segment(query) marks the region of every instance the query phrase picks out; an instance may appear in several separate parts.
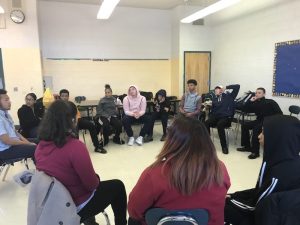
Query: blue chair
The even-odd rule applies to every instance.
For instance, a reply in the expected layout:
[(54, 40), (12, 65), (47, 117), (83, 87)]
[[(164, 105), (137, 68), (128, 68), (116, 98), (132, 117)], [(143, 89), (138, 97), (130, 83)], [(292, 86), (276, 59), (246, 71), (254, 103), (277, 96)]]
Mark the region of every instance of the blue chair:
[(203, 209), (178, 210), (168, 210), (160, 208), (152, 208), (154, 209), (149, 209), (146, 213), (145, 217), (147, 225), (207, 225), (209, 220), (209, 215), (207, 210)]

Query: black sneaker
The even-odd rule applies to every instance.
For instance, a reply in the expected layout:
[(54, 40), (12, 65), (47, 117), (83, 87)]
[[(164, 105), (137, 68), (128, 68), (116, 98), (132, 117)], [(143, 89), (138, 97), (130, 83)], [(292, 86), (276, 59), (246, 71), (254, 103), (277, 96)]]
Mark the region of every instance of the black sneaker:
[(252, 153), (247, 157), (250, 159), (255, 159), (261, 156), (257, 153)]
[(227, 147), (223, 148), (222, 149), (223, 154), (228, 154), (229, 152)]
[(125, 144), (125, 140), (124, 142), (120, 137), (114, 137), (113, 140), (114, 143), (122, 145)]
[(165, 134), (163, 135), (162, 136), (160, 140), (161, 141), (165, 141), (166, 139), (166, 135)]
[(106, 154), (108, 152), (101, 146), (99, 146), (95, 148), (95, 152), (103, 154)]
[(240, 147), (242, 148), (237, 148), (237, 151), (244, 152), (251, 152), (251, 148), (249, 147)]
[(153, 137), (151, 136), (148, 136), (144, 137), (143, 143), (144, 142), (145, 143), (152, 142), (153, 141)]

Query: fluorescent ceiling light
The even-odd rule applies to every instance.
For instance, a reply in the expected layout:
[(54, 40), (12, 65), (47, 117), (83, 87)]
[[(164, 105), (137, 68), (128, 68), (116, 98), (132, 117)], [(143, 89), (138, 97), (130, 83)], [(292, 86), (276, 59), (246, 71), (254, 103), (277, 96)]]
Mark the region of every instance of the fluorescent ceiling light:
[(97, 15), (97, 19), (108, 19), (111, 15), (113, 11), (119, 2), (121, 0), (104, 0), (101, 5)]
[(239, 2), (241, 0), (221, 0), (217, 2), (195, 13), (181, 20), (182, 23), (190, 23), (197, 20), (205, 17), (216, 12), (226, 8)]
[(5, 11), (4, 10), (2, 6), (0, 6), (0, 14), (4, 14)]

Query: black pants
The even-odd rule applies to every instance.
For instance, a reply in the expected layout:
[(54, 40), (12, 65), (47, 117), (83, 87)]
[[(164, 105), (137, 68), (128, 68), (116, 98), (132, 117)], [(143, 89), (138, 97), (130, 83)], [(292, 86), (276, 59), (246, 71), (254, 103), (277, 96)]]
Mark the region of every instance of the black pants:
[(153, 132), (154, 126), (156, 119), (160, 118), (161, 120), (162, 125), (163, 129), (163, 134), (166, 135), (167, 126), (168, 120), (168, 113), (166, 112), (152, 112), (150, 119), (149, 125), (149, 129), (148, 134), (149, 136), (153, 136)]
[[(34, 162), (34, 155), (36, 148), (36, 146), (32, 145), (14, 145), (16, 146), (11, 146), (11, 147), (3, 151), (0, 151), (0, 159), (4, 161), (6, 160), (13, 159), (21, 158), (22, 159), (32, 158)], [(38, 144), (37, 139), (28, 139), (28, 141)]]
[(141, 225), (143, 224), (139, 221), (135, 220), (130, 217), (129, 217), (128, 221), (128, 225)]
[(133, 137), (133, 131), (131, 126), (134, 122), (143, 123), (143, 126), (140, 132), (139, 136), (145, 137), (144, 136), (148, 133), (149, 127), (148, 129), (149, 125), (150, 118), (148, 116), (144, 115), (137, 119), (131, 116), (125, 115), (123, 118), (122, 122), (125, 130), (128, 137)]
[(108, 118), (104, 117), (100, 117), (100, 118), (103, 123), (103, 134), (104, 138), (108, 138), (110, 134), (110, 126), (112, 126), (114, 128), (115, 132), (115, 137), (119, 138), (120, 135), (122, 131), (122, 122), (116, 117), (111, 117), (109, 121)]
[(90, 201), (80, 210), (78, 214), (81, 218), (81, 222), (83, 222), (87, 219), (92, 217), (104, 211), (110, 204), (114, 213), (115, 221), (115, 225), (126, 225), (127, 223), (126, 219), (127, 203), (127, 197), (125, 187), (121, 180), (109, 180), (107, 181), (101, 181), (98, 187)]
[[(251, 147), (253, 153), (259, 154), (259, 150), (260, 146), (258, 137), (262, 130), (262, 122), (256, 120), (254, 121), (244, 122), (246, 123), (242, 124), (241, 131), (242, 132), (241, 137), (241, 145), (245, 147)], [(251, 142), (251, 146), (250, 143), (250, 130), (253, 130)]]
[(83, 118), (79, 118), (78, 121), (78, 129), (81, 130), (81, 129), (85, 129), (89, 130), (90, 135), (93, 143), (94, 147), (98, 147), (99, 145), (98, 135), (100, 131), (95, 125), (92, 121), (90, 121), (87, 119)]
[(219, 134), (220, 141), (222, 148), (227, 148), (226, 137), (225, 132), (225, 128), (227, 128), (231, 126), (232, 118), (224, 117), (226, 118), (215, 118), (214, 116), (210, 116), (208, 120), (205, 121), (205, 126), (206, 126), (209, 133), (210, 133), (210, 127), (216, 127), (218, 131), (218, 136)]
[(243, 210), (236, 207), (231, 203), (230, 202), (229, 198), (226, 199), (226, 200), (224, 212), (224, 216), (225, 224), (238, 225), (251, 225), (255, 224), (254, 221), (254, 213), (249, 211), (243, 211)]

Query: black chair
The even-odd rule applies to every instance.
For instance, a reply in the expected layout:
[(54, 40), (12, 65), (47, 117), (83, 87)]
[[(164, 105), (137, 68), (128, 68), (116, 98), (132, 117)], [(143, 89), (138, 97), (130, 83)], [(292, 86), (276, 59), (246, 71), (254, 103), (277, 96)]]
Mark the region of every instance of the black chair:
[(292, 104), (289, 108), (290, 115), (292, 116), (294, 114), (298, 116), (299, 116), (300, 112), (300, 106), (293, 105)]
[(0, 159), (0, 177), (2, 173), (6, 166), (6, 169), (4, 173), (4, 175), (2, 179), (2, 181), (5, 181), (5, 179), (7, 175), (9, 168), (14, 165), (14, 163), (18, 162), (22, 162), (23, 161), (28, 171), (29, 167), (28, 164), (27, 159), (21, 158), (17, 158), (13, 159)]
[(202, 209), (180, 210), (168, 210), (160, 208), (152, 208), (154, 209), (149, 209), (146, 213), (145, 217), (147, 225), (207, 225), (209, 220), (209, 215), (207, 211), (208, 210)]

